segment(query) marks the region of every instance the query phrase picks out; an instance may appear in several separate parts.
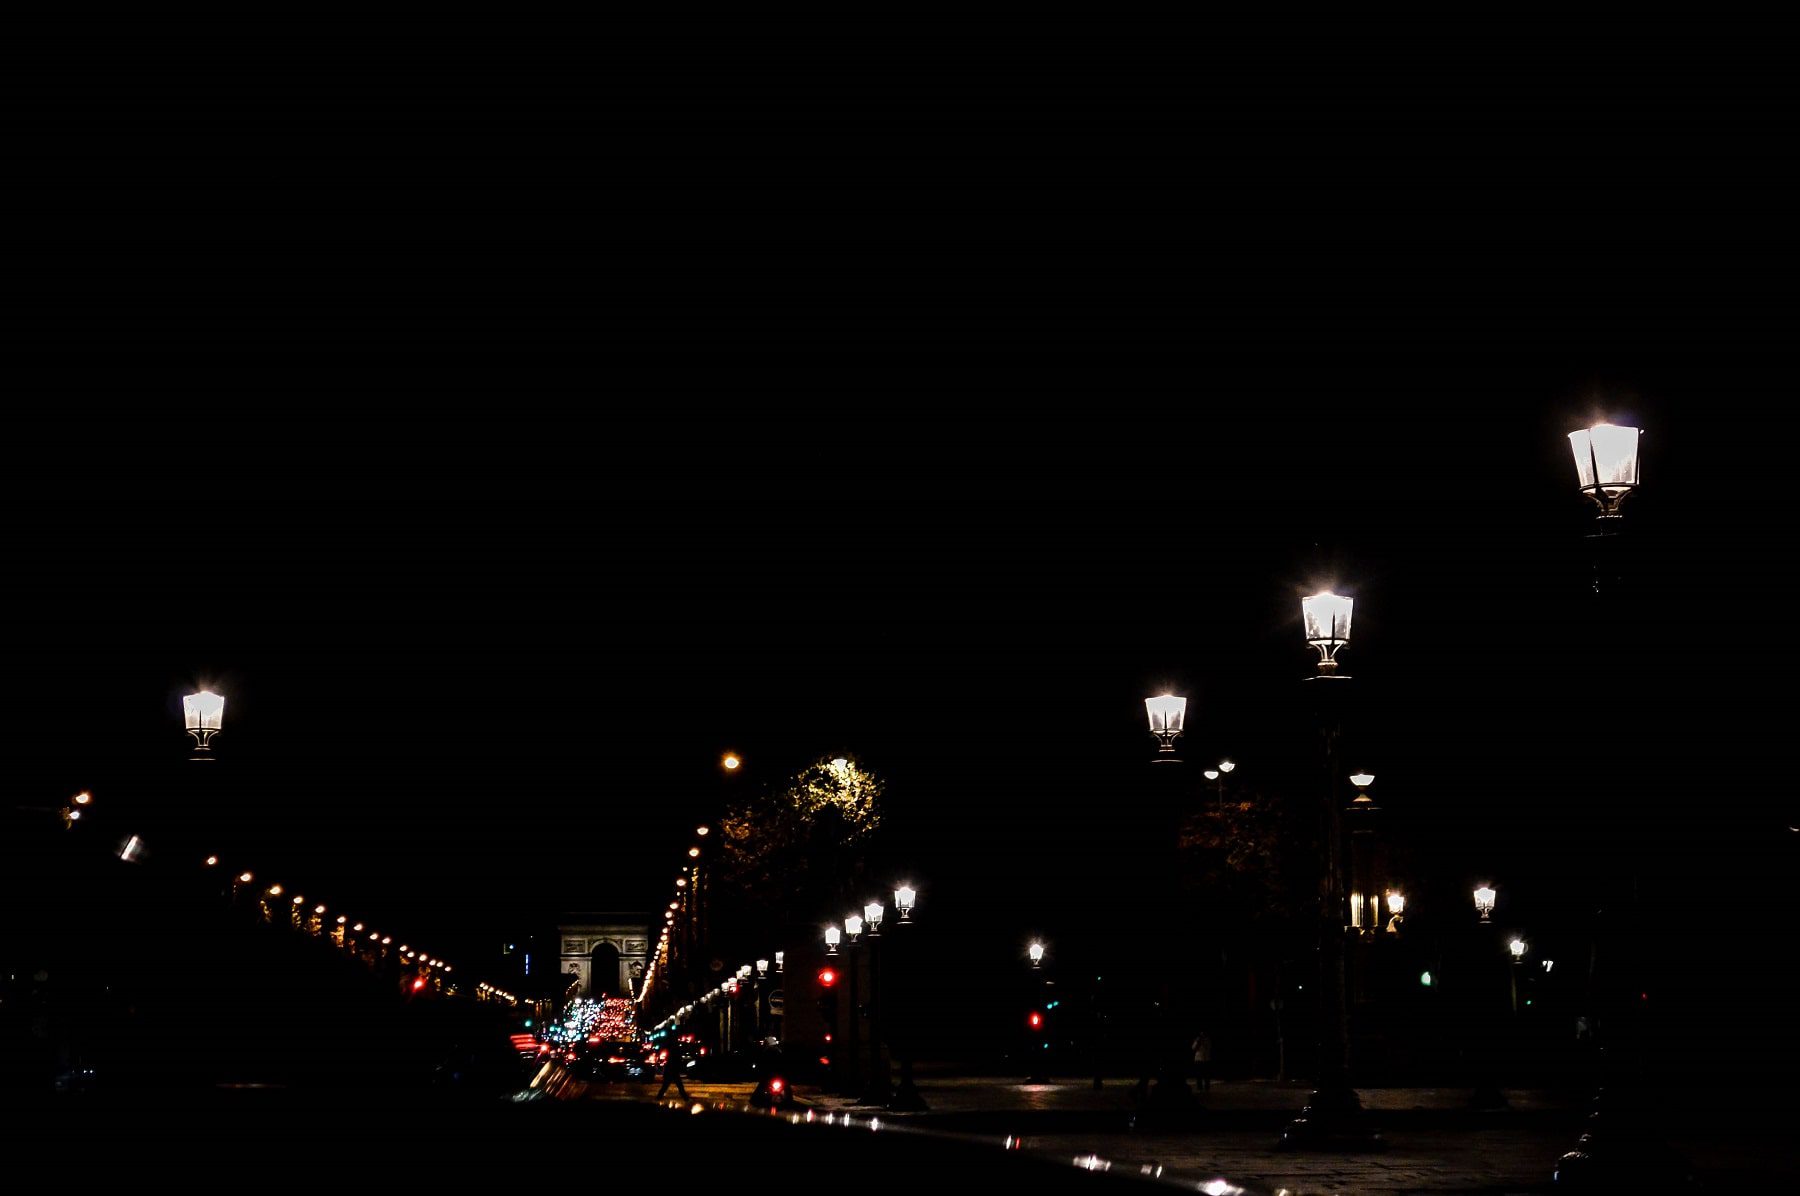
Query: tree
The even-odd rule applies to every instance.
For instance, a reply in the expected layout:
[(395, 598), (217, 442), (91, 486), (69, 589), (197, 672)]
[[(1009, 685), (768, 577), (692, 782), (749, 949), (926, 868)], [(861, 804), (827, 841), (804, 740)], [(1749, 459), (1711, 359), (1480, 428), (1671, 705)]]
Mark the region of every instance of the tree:
[(860, 874), (864, 860), (881, 825), (882, 780), (849, 758), (840, 757), (815, 761), (778, 788), (753, 793), (730, 807), (720, 821), (721, 851), (716, 880), (732, 892), (741, 909), (784, 923), (813, 916)]

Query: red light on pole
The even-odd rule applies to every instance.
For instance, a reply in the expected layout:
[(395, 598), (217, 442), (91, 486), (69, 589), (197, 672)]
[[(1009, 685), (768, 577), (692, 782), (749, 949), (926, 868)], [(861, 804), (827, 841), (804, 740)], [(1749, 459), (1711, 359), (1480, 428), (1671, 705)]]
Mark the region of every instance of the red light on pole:
[(1041, 1012), (1034, 1010), (1029, 1013), (1028, 1022), (1029, 1026), (1034, 1030), (1040, 1030), (1043, 1025), (1044, 1018)]
[(818, 981), (822, 987), (833, 987), (837, 982), (838, 976), (834, 969), (828, 968), (823, 968), (818, 974)]

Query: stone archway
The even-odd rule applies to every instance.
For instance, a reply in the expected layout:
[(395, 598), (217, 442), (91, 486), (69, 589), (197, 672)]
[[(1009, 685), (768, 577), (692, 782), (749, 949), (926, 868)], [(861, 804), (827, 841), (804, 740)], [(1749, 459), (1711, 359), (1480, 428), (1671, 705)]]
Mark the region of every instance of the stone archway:
[(621, 955), (617, 946), (610, 942), (602, 940), (594, 943), (590, 953), (589, 981), (591, 994), (596, 999), (604, 995), (621, 996), (626, 990), (620, 965)]

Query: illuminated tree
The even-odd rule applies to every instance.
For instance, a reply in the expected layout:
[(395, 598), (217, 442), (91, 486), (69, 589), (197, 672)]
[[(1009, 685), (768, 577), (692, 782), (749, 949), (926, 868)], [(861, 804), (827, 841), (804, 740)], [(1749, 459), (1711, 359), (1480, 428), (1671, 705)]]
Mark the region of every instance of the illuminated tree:
[(757, 792), (733, 805), (720, 821), (721, 849), (717, 878), (747, 906), (782, 918), (816, 916), (818, 908), (856, 878), (881, 824), (882, 780), (850, 759), (839, 757), (811, 764), (779, 788)]

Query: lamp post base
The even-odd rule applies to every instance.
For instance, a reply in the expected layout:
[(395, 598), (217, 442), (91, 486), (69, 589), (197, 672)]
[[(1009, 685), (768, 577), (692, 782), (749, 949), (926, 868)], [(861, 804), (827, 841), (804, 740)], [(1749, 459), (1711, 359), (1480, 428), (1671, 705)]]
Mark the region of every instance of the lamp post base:
[(1348, 1151), (1385, 1149), (1385, 1142), (1374, 1128), (1354, 1089), (1347, 1087), (1314, 1089), (1300, 1116), (1282, 1128), (1277, 1146), (1282, 1149), (1344, 1150)]

